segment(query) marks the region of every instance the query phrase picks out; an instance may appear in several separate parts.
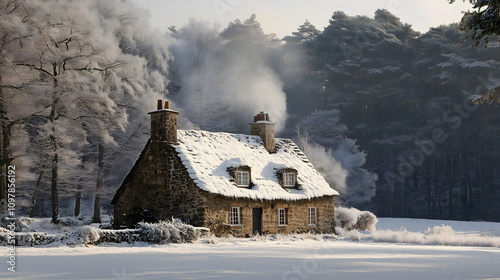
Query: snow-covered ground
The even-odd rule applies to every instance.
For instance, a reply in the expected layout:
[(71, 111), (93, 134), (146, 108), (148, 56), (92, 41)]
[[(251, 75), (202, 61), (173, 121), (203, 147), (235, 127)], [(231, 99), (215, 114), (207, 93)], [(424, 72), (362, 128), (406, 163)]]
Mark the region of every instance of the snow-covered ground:
[[(296, 236), (261, 237), (246, 239), (225, 239), (207, 238), (191, 244), (150, 245), (146, 244), (118, 244), (83, 247), (21, 247), (16, 250), (16, 273), (9, 272), (6, 261), (0, 271), (0, 279), (200, 279), (341, 279), (500, 279), (500, 247), (420, 245), (376, 242), (363, 239), (359, 242), (346, 240), (335, 240), (326, 236), (298, 235)], [(424, 233), (436, 226), (448, 225), (452, 227), (455, 235), (471, 235), (480, 238), (498, 238), (500, 234), (500, 223), (440, 221), (380, 218), (377, 227), (378, 231), (388, 230), (405, 235), (409, 232), (417, 232)], [(8, 249), (3, 247), (1, 251), (7, 260)], [(407, 231), (400, 231), (403, 226)]]
[(439, 226), (446, 225), (451, 227), (455, 232), (464, 234), (491, 235), (500, 237), (500, 223), (488, 222), (468, 222), (462, 221), (440, 220), (416, 219), (385, 218), (379, 218), (377, 225), (376, 224), (377, 229), (398, 231), (403, 228), (411, 232), (424, 231), (435, 226)]

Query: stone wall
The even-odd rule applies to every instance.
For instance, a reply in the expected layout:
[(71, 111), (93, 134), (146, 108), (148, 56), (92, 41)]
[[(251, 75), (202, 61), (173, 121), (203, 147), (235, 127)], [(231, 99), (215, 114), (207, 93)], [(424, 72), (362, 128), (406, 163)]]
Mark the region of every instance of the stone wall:
[(256, 135), (261, 137), (263, 141), (264, 145), (266, 149), (269, 153), (276, 153), (275, 138), (275, 123), (270, 122), (269, 115), (262, 112), (254, 117), (254, 123), (251, 123), (251, 135)]
[(122, 192), (114, 203), (114, 221), (115, 225), (125, 225), (133, 214), (136, 207), (141, 207), (149, 210), (153, 215), (156, 220), (168, 220), (173, 218), (179, 218), (186, 222), (196, 226), (203, 225), (205, 218), (204, 216), (205, 212), (204, 203), (206, 199), (205, 192), (199, 189), (190, 178), (188, 173), (177, 154), (175, 147), (165, 143), (148, 143), (143, 153), (129, 175), (123, 183), (118, 192)]
[(149, 113), (151, 116), (151, 142), (161, 142), (166, 141), (170, 143), (177, 143), (177, 112), (170, 110), (163, 110)]
[[(281, 200), (271, 201), (257, 201), (249, 199), (243, 199), (229, 198), (218, 195), (211, 194), (207, 194), (206, 210), (207, 209), (205, 226), (211, 229), (211, 231), (217, 235), (221, 235), (230, 234), (241, 237), (250, 236), (253, 234), (253, 208), (262, 208), (262, 233), (268, 233), (273, 234), (277, 233), (286, 234), (298, 232), (315, 232), (334, 233), (334, 196), (327, 196), (308, 200), (292, 201), (285, 201)], [(231, 221), (230, 215), (232, 207), (240, 207), (240, 225), (230, 225)], [(317, 222), (315, 226), (308, 225), (308, 207), (316, 207), (317, 211)], [(279, 214), (278, 213), (278, 208), (283, 208), (287, 209), (286, 219), (287, 217), (286, 225), (278, 225)]]
[[(262, 233), (280, 233), (285, 234), (297, 232), (333, 232), (334, 210), (334, 197), (328, 196), (308, 200), (292, 201), (277, 200), (273, 201), (257, 201), (250, 199), (237, 199), (209, 193), (198, 188), (190, 177), (173, 146), (164, 143), (148, 143), (145, 149), (118, 192), (119, 196), (114, 203), (114, 225), (131, 225), (136, 214), (135, 209), (141, 207), (150, 211), (156, 220), (168, 220), (172, 218), (179, 218), (185, 222), (197, 226), (206, 226), (217, 235), (249, 236), (253, 234), (253, 208), (262, 208)], [(230, 225), (230, 215), (232, 207), (240, 207), (240, 213), (241, 225)], [(313, 226), (308, 225), (308, 207), (317, 207), (317, 224)], [(286, 208), (286, 225), (278, 225), (278, 208)]]
[(276, 152), (275, 141), (275, 135), (274, 126), (276, 126), (272, 123), (252, 123), (251, 126), (251, 135), (256, 135), (261, 137), (263, 141), (263, 143), (266, 149), (269, 153), (273, 153)]

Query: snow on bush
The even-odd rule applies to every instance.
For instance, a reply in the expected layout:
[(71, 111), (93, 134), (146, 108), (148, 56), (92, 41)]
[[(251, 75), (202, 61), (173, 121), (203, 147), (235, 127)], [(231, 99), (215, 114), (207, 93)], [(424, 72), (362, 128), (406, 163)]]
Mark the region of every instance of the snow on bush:
[(360, 232), (355, 230), (347, 231), (341, 231), (340, 233), (344, 238), (355, 241), (367, 240), (368, 241), (394, 243), (405, 243), (410, 244), (433, 245), (464, 246), (495, 247), (500, 247), (500, 237), (471, 234), (464, 234), (455, 232), (450, 226), (443, 225), (429, 228), (424, 232), (410, 232), (403, 228), (398, 231), (388, 230), (379, 230), (372, 232)]
[[(65, 220), (66, 224), (77, 225), (68, 227), (66, 226), (50, 224), (47, 221), (51, 219), (26, 219), (20, 219), (22, 224), (21, 226), (25, 231), (15, 233), (16, 246), (35, 246), (53, 244), (75, 246), (88, 245), (92, 245), (104, 243), (121, 243), (148, 242), (153, 244), (176, 243), (193, 242), (209, 231), (205, 228), (196, 228), (190, 225), (184, 224), (178, 220), (174, 220), (170, 222), (161, 222), (156, 224), (144, 223), (140, 223), (138, 229), (116, 230), (108, 230), (100, 229), (94, 226), (86, 225), (86, 221), (71, 219)], [(7, 245), (9, 230), (0, 226), (0, 246)], [(47, 230), (51, 232), (43, 232)], [(84, 226), (77, 226), (80, 224)]]
[(99, 243), (131, 243), (138, 242), (142, 241), (140, 235), (139, 231), (136, 229), (126, 229), (122, 230), (100, 230), (100, 236)]
[(100, 230), (97, 228), (90, 226), (84, 226), (75, 232), (69, 235), (66, 244), (71, 245), (80, 245), (95, 244), (99, 241), (100, 237)]
[(162, 221), (158, 223), (139, 223), (139, 226), (141, 238), (144, 241), (155, 244), (174, 243), (179, 243), (192, 242), (198, 239), (200, 235), (198, 231), (192, 226), (187, 224), (182, 223), (179, 221), (175, 220), (171, 222)]
[(372, 213), (368, 211), (361, 211), (355, 208), (335, 207), (335, 224), (336, 230), (342, 232), (354, 230), (358, 230), (363, 231), (367, 230), (372, 232), (376, 230), (376, 224), (378, 221), (377, 217)]
[[(59, 234), (51, 234), (40, 232), (30, 232), (26, 233), (15, 233), (15, 242), (16, 246), (34, 246), (45, 245), (53, 243), (61, 242), (66, 236)], [(0, 232), (0, 245), (7, 245), (7, 235), (3, 236)]]

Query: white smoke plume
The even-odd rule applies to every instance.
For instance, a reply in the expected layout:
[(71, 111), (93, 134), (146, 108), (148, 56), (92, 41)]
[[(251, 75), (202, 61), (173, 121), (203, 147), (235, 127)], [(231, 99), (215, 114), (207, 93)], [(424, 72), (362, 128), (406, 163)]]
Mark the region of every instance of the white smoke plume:
[(177, 33), (172, 35), (171, 51), (175, 60), (171, 69), (172, 80), (177, 81), (180, 90), (173, 92), (173, 99), (188, 117), (190, 121), (202, 129), (214, 131), (246, 132), (248, 124), (256, 113), (264, 111), (270, 114), (272, 121), (277, 123), (276, 132), (283, 131), (287, 117), (286, 95), (283, 91), (283, 84), (272, 68), (270, 54), (274, 49), (268, 35), (263, 34), (254, 17), (244, 22), (236, 21), (223, 31), (215, 25), (193, 19)]

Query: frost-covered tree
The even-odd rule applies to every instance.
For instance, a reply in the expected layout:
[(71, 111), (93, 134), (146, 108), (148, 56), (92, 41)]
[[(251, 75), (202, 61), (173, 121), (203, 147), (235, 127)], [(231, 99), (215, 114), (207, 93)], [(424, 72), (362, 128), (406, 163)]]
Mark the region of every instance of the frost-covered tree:
[[(456, 24), (435, 27), (419, 36), (406, 24), (384, 10), (378, 10), (374, 18), (349, 16), (341, 12), (335, 12), (329, 25), (314, 39), (308, 42), (302, 65), (293, 70), (305, 73), (292, 76), (306, 79), (294, 81), (287, 71), (281, 72), (286, 82), (287, 102), (293, 105), (294, 119), (299, 121), (307, 116), (305, 108), (338, 109), (343, 121), (350, 129), (345, 133), (367, 154), (364, 168), (377, 173), (379, 177), (375, 195), (367, 205), (381, 215), (415, 217), (454, 218), (489, 217), (486, 219), (498, 219), (498, 215), (488, 210), (497, 203), (499, 194), (493, 169), (498, 166), (491, 153), (498, 145), (497, 128), (498, 116), (494, 106), (475, 106), (469, 101), (498, 86), (498, 48), (496, 43), (490, 43), (489, 49), (470, 48), (469, 44), (459, 44), (464, 37)], [(442, 131), (447, 138), (433, 143), (433, 133)], [(335, 146), (325, 143), (324, 150), (335, 151)], [(353, 144), (346, 143), (344, 151), (348, 151)], [(309, 134), (309, 139), (313, 139), (317, 131)], [(331, 156), (339, 161), (341, 156)], [(302, 87), (307, 90), (295, 90)]]
[(303, 42), (312, 40), (321, 33), (315, 26), (308, 21), (306, 20), (304, 24), (300, 25), (296, 32), (292, 32), (292, 36), (284, 36), (283, 40), (288, 43), (301, 43)]
[(173, 34), (174, 43), (170, 48), (175, 58), (172, 67), (173, 70), (171, 76), (180, 87), (176, 95), (177, 104), (182, 107), (188, 119), (201, 129), (212, 131), (230, 131), (233, 129), (230, 117), (228, 117), (228, 109), (227, 98), (222, 94), (223, 80), (222, 71), (225, 66), (222, 51), (224, 45), (224, 41), (220, 36), (220, 29), (205, 22), (198, 21), (191, 19), (188, 24), (180, 29), (177, 33)]
[(95, 127), (104, 127), (104, 118), (97, 118), (95, 114), (108, 115), (121, 114), (107, 92), (101, 91), (99, 87), (108, 72), (123, 64), (116, 55), (117, 49), (112, 40), (105, 40), (94, 35), (99, 25), (99, 21), (89, 21), (93, 15), (88, 9), (83, 9), (79, 2), (72, 1), (54, 2), (49, 1), (37, 2), (26, 1), (23, 5), (28, 12), (27, 23), (37, 31), (31, 34), (30, 44), (23, 49), (19, 56), (12, 57), (13, 65), (19, 74), (19, 83), (23, 83), (26, 90), (25, 94), (18, 94), (12, 98), (14, 102), (24, 103), (27, 110), (18, 112), (29, 116), (29, 122), (39, 139), (48, 139), (47, 148), (43, 148), (50, 159), (51, 187), (52, 221), (57, 224), (59, 213), (58, 205), (59, 199), (59, 186), (64, 183), (63, 178), (71, 178), (70, 172), (61, 172), (61, 166), (75, 170), (80, 158), (77, 152), (86, 141), (87, 132), (84, 128), (83, 123), (91, 124)]
[(168, 78), (168, 62), (171, 58), (167, 40), (149, 25), (148, 13), (131, 3), (122, 1), (94, 1), (96, 12), (103, 19), (104, 31), (118, 41), (118, 52), (124, 65), (109, 74), (103, 84), (102, 92), (109, 92), (111, 98), (121, 113), (112, 118), (104, 116), (97, 117), (104, 120), (106, 125), (104, 130), (96, 130), (99, 141), (94, 147), (97, 151), (97, 180), (94, 199), (94, 222), (100, 222), (101, 199), (110, 197), (114, 190), (111, 186), (123, 179), (125, 170), (131, 167), (131, 162), (122, 163), (122, 158), (133, 158), (139, 154), (138, 148), (144, 145), (147, 140), (147, 133), (145, 123), (149, 122), (145, 111), (155, 105), (152, 101), (162, 97), (167, 92)]
[[(2, 65), (2, 74), (9, 70), (8, 81), (2, 80), (3, 88), (10, 85), (8, 94), (2, 94), (2, 98), (7, 98), (12, 109), (6, 113), (10, 119), (17, 120), (24, 132), (13, 136), (18, 141), (33, 150), (27, 152), (36, 158), (37, 164), (31, 170), (38, 174), (50, 174), (53, 222), (57, 222), (59, 195), (62, 191), (65, 197), (76, 195), (77, 203), (82, 191), (95, 193), (95, 216), (100, 217), (100, 205), (105, 179), (105, 149), (123, 147), (124, 143), (115, 140), (127, 140), (137, 129), (137, 125), (145, 120), (144, 108), (151, 108), (154, 100), (164, 93), (168, 82), (165, 77), (169, 53), (165, 43), (147, 24), (147, 14), (128, 2), (112, 1), (16, 1), (23, 9), (16, 9), (21, 35), (26, 40), (11, 40), (8, 46), (19, 50), (6, 53), (6, 64)], [(127, 128), (130, 123), (135, 124), (129, 132)], [(125, 137), (118, 137), (120, 133), (129, 134)], [(93, 180), (89, 180), (89, 174), (94, 173)], [(132, 119), (139, 114), (139, 119)], [(44, 168), (50, 169), (45, 173)]]
[[(20, 89), (20, 85), (13, 84), (7, 79), (3, 77), (13, 73), (8, 71), (9, 65), (8, 54), (18, 51), (12, 42), (16, 41), (20, 43), (27, 40), (21, 33), (23, 25), (20, 18), (16, 14), (21, 7), (19, 1), (0, 0), (0, 27), (0, 115), (0, 174), (7, 174), (7, 167), (11, 160), (10, 144), (12, 121), (8, 116), (6, 98), (7, 92), (10, 91)], [(7, 177), (0, 178), (0, 213), (6, 210), (7, 206), (6, 200), (7, 196)]]
[[(492, 36), (499, 35), (500, 33), (500, 6), (497, 0), (483, 0), (479, 1), (475, 0), (468, 0), (473, 6), (473, 11), (464, 12), (461, 22), (461, 30), (471, 34), (471, 38), (474, 46), (478, 46), (483, 42), (487, 46)], [(449, 0), (450, 3), (453, 3), (457, 0)]]
[(366, 154), (359, 151), (355, 141), (346, 137), (347, 127), (339, 122), (340, 111), (336, 110), (324, 110), (314, 112), (298, 124), (297, 129), (299, 138), (299, 142), (304, 151), (315, 167), (319, 169), (325, 176), (326, 180), (342, 194), (340, 198), (343, 204), (351, 206), (359, 207), (368, 202), (375, 195), (377, 175), (362, 168), (366, 159)]
[[(480, 1), (474, 0), (468, 0), (472, 5), (474, 10), (465, 12), (461, 20), (460, 29), (469, 35), (473, 46), (478, 46), (483, 44), (486, 49), (490, 43), (490, 39), (500, 36), (500, 3), (496, 0), (484, 0)], [(497, 86), (487, 91), (481, 97), (476, 100), (482, 103), (485, 101), (491, 104), (496, 98), (499, 103), (500, 101), (500, 87)], [(450, 4), (457, 0), (449, 0)]]

